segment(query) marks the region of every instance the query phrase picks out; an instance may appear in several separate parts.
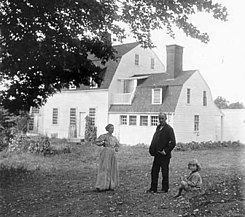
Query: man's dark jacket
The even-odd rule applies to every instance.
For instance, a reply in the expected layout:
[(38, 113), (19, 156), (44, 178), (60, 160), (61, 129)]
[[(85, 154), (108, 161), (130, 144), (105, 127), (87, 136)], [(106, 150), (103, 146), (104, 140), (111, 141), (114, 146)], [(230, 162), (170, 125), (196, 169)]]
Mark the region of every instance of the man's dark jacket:
[(166, 123), (165, 124), (161, 130), (160, 131), (161, 126), (159, 125), (157, 126), (156, 131), (153, 136), (151, 144), (149, 148), (149, 151), (152, 156), (157, 156), (162, 155), (157, 151), (161, 151), (164, 150), (166, 154), (165, 157), (167, 157), (171, 158), (171, 152), (174, 148), (176, 144), (176, 142), (174, 132), (172, 127)]

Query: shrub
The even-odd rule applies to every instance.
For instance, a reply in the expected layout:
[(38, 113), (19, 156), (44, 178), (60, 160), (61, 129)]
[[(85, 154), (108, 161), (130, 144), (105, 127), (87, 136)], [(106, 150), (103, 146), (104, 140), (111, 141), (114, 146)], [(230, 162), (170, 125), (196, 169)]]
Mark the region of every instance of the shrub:
[(28, 151), (32, 153), (44, 155), (53, 154), (50, 143), (49, 138), (45, 136), (35, 136), (37, 137), (33, 137), (30, 141), (29, 148), (28, 146)]
[(193, 141), (192, 142), (186, 143), (177, 143), (175, 149), (176, 151), (180, 151), (197, 150), (212, 149), (216, 148), (227, 147), (235, 147), (240, 146), (240, 142), (239, 141), (235, 141), (231, 142), (232, 141), (227, 141), (219, 142), (221, 141), (213, 142), (215, 141), (199, 142), (200, 143)]
[(0, 151), (7, 147), (8, 145), (8, 143), (12, 136), (12, 130), (15, 124), (15, 120), (13, 116), (7, 110), (2, 107), (0, 107)]
[(91, 142), (95, 141), (95, 140), (97, 137), (97, 130), (96, 125), (95, 127), (92, 123), (91, 117), (87, 116), (86, 115), (85, 122), (86, 120), (85, 131), (85, 141), (87, 142)]
[(24, 134), (17, 134), (12, 137), (14, 138), (11, 138), (8, 146), (8, 152), (14, 152), (18, 153), (27, 152), (30, 144), (30, 137), (29, 137)]
[(71, 150), (69, 144), (65, 143), (55, 144), (51, 143), (51, 153), (54, 154), (64, 154), (71, 153)]
[(8, 152), (18, 152), (16, 153), (28, 152), (45, 155), (50, 154), (52, 154), (52, 152), (50, 144), (48, 137), (42, 136), (38, 136), (28, 137), (27, 135), (23, 134), (17, 134), (13, 137), (15, 138), (12, 138), (8, 147)]
[(29, 114), (25, 112), (20, 111), (19, 114), (20, 115), (15, 115), (8, 112), (9, 111), (0, 106), (0, 151), (7, 147), (10, 141), (14, 136), (16, 134), (22, 133), (21, 134), (28, 132), (27, 131), (27, 127), (29, 118)]
[(44, 156), (49, 155), (62, 154), (71, 153), (71, 150), (69, 144), (66, 139), (49, 139), (48, 137), (39, 135), (37, 136), (32, 136), (30, 137), (24, 134), (16, 134), (9, 144), (7, 152), (9, 153), (13, 152), (18, 153), (23, 153), (27, 152), (37, 154), (43, 155)]

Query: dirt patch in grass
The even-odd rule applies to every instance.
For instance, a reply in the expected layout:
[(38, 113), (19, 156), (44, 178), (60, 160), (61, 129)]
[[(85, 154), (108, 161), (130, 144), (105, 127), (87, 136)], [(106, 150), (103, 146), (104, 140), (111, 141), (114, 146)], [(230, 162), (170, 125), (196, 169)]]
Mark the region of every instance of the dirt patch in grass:
[[(28, 174), (20, 179), (14, 178), (8, 185), (1, 185), (0, 190), (0, 216), (95, 216), (183, 216), (245, 216), (244, 206), (244, 195), (242, 195), (244, 188), (244, 149), (240, 148), (233, 149), (227, 148), (211, 150), (194, 151), (186, 152), (174, 152), (171, 160), (170, 179), (170, 192), (166, 194), (146, 194), (144, 190), (149, 189), (151, 164), (153, 159), (149, 155), (146, 147), (122, 147), (121, 152), (118, 153), (118, 159), (120, 167), (120, 185), (118, 190), (100, 193), (94, 192), (94, 187), (96, 176), (97, 157), (100, 149), (93, 147), (79, 147), (73, 149), (73, 153), (39, 159), (32, 159), (32, 162), (39, 163), (40, 169), (32, 174)], [(180, 175), (188, 173), (186, 166), (189, 160), (194, 157), (200, 160), (202, 167), (201, 173), (204, 181), (204, 191), (200, 194), (195, 195), (187, 194), (180, 198), (176, 199), (173, 198), (177, 190)], [(42, 166), (42, 162), (46, 162), (45, 167)], [(3, 184), (3, 178), (0, 181)]]

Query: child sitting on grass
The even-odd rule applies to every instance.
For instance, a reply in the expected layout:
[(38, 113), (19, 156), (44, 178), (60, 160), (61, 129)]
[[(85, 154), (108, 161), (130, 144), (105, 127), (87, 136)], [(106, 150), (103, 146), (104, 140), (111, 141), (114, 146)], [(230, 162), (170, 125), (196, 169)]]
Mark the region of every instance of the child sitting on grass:
[(187, 178), (185, 178), (181, 177), (181, 185), (180, 183), (178, 194), (174, 197), (176, 198), (180, 196), (183, 190), (188, 191), (198, 190), (201, 188), (202, 184), (202, 179), (198, 171), (202, 170), (201, 169), (200, 165), (196, 159), (194, 159), (188, 163), (188, 169), (192, 171), (191, 172)]

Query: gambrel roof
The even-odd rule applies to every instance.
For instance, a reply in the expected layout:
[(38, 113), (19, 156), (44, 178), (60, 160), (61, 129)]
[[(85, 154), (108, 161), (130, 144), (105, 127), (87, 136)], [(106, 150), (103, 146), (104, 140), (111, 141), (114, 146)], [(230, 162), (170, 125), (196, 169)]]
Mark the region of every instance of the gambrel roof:
[[(174, 112), (178, 101), (181, 90), (183, 85), (193, 74), (197, 70), (193, 70), (189, 71), (185, 71), (181, 72), (177, 78), (173, 79), (167, 79), (167, 73), (152, 74), (138, 85), (136, 89), (135, 95), (131, 105), (111, 105), (109, 112), (114, 113), (131, 113), (138, 112), (136, 113), (159, 112), (159, 111), (166, 112)], [(162, 104), (152, 104), (152, 88), (162, 88), (162, 98), (163, 96)]]
[[(95, 88), (98, 89), (108, 89), (112, 79), (116, 71), (121, 59), (121, 57), (139, 45), (139, 42), (135, 42), (133, 43), (129, 43), (120, 45), (116, 45), (112, 47), (116, 50), (115, 56), (116, 58), (116, 60), (110, 60), (104, 65), (102, 65), (99, 59), (92, 56), (88, 57), (94, 62), (95, 65), (102, 67), (100, 68), (104, 68), (103, 74), (102, 76), (103, 80), (100, 86), (101, 87)], [(76, 89), (85, 90), (91, 90), (90, 86), (80, 85), (80, 87)]]

